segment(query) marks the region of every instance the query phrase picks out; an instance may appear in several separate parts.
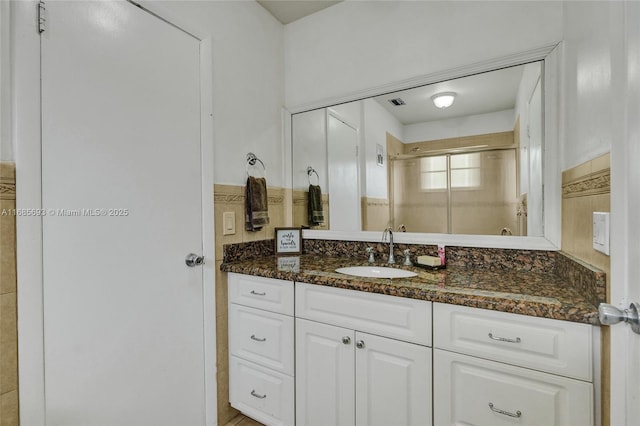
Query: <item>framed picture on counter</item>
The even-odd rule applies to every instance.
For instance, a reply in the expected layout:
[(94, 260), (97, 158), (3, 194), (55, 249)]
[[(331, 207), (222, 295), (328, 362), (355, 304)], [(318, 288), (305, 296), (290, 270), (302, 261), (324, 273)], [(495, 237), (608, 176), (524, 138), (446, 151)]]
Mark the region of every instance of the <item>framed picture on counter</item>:
[(302, 252), (302, 231), (301, 227), (280, 227), (275, 229), (275, 253), (277, 256), (284, 255), (300, 255)]

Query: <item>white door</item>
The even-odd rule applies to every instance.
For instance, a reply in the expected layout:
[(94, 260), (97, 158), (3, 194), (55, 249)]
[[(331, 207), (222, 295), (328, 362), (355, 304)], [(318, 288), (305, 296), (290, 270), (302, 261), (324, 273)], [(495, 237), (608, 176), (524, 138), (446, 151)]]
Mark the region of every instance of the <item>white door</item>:
[(296, 318), (296, 425), (301, 426), (315, 425), (322, 426), (338, 426), (353, 425), (355, 421), (354, 346), (354, 334), (352, 330)]
[(366, 426), (410, 425), (423, 426), (431, 424), (432, 376), (431, 370), (432, 360), (431, 348), (359, 332), (356, 333), (356, 424)]
[(126, 1), (102, 2), (47, 2), (47, 30), (42, 35), (42, 206), (49, 212), (43, 221), (44, 321), (46, 422), (51, 425), (195, 425), (204, 424), (203, 288), (201, 267), (186, 267), (185, 255), (202, 252), (199, 43), (196, 39)]
[(327, 151), (329, 202), (329, 210), (330, 230), (335, 231), (360, 231), (361, 214), (360, 216), (361, 204), (359, 191), (358, 158), (358, 134), (356, 129), (335, 116), (333, 112), (327, 111)]
[(528, 104), (528, 114), (529, 120), (528, 127), (529, 149), (528, 162), (528, 179), (529, 185), (527, 197), (528, 211), (533, 213), (527, 216), (527, 234), (534, 236), (544, 235), (543, 222), (542, 215), (537, 212), (543, 212), (543, 197), (542, 190), (543, 186), (542, 175), (543, 170), (542, 165), (542, 158), (543, 154), (542, 143), (542, 135), (543, 129), (542, 118), (543, 114), (542, 109), (542, 100), (540, 79), (538, 80)]
[[(640, 131), (640, 45), (640, 2), (624, 2), (627, 65), (626, 70), (626, 79), (620, 92), (626, 111), (625, 128), (620, 137), (612, 137), (611, 166), (612, 180), (611, 189), (611, 302), (616, 305), (620, 304), (626, 308), (630, 302), (640, 303), (640, 247), (638, 240), (640, 232)], [(637, 425), (640, 421), (640, 335), (633, 333), (629, 326), (619, 324), (611, 327), (611, 424), (616, 426), (621, 425)]]

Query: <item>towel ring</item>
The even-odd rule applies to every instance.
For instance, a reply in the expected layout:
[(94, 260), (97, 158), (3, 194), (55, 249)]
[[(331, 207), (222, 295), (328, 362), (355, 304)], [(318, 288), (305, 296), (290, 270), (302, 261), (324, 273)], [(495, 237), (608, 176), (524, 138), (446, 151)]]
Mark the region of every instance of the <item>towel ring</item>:
[(258, 161), (262, 167), (264, 177), (266, 177), (266, 168), (264, 164), (254, 153), (250, 152), (249, 152), (246, 157), (247, 164), (246, 167), (246, 173), (247, 177), (250, 176), (249, 171), (250, 166), (255, 166)]
[(311, 175), (314, 174), (316, 175), (317, 181), (317, 185), (319, 185), (319, 176), (317, 172), (313, 167), (309, 166), (308, 165), (307, 170), (308, 180), (310, 185), (312, 184), (311, 181)]

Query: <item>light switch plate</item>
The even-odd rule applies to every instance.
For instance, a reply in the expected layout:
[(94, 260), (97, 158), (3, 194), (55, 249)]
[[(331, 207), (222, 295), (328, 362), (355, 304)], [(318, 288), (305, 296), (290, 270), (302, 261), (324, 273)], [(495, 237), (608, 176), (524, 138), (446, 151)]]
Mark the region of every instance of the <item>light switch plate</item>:
[(609, 251), (610, 246), (609, 241), (610, 237), (609, 212), (593, 212), (593, 248), (598, 251), (603, 253), (609, 256), (610, 249)]
[(235, 212), (231, 211), (233, 212), (223, 212), (223, 235), (232, 235), (236, 233), (235, 226)]

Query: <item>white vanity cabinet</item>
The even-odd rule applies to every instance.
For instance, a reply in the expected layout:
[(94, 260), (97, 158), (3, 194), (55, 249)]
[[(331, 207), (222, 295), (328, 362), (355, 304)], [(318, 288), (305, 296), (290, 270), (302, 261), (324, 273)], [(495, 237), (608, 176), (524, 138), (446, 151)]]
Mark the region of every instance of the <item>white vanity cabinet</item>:
[(594, 425), (594, 392), (592, 366), (592, 338), (590, 326), (562, 321), (434, 303), (434, 425), (462, 424), (482, 426), (513, 425)]
[(595, 424), (594, 352), (593, 327), (583, 324), (344, 289), (229, 273), (229, 325), (230, 401), (232, 406), (266, 425), (328, 426), (455, 425), (497, 426), (502, 425), (566, 425), (587, 426)]
[(229, 308), (229, 396), (231, 405), (251, 417), (267, 425), (293, 425), (295, 408), (294, 375), (294, 282), (238, 274), (228, 273)]
[(355, 425), (431, 425), (431, 391), (432, 351), (429, 346), (431, 341), (431, 303), (422, 301), (300, 283), (296, 283), (296, 420), (298, 426)]

